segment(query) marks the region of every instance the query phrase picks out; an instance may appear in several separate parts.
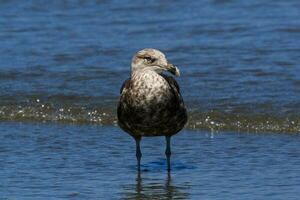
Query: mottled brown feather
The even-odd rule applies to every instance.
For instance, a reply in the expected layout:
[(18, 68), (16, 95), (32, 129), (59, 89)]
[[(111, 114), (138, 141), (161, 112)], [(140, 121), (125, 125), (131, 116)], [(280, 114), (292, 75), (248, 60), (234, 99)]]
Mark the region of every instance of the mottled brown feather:
[(160, 102), (153, 98), (151, 104), (144, 107), (138, 106), (132, 102), (141, 102), (146, 97), (138, 94), (139, 89), (134, 87), (135, 85), (131, 79), (127, 79), (123, 84), (120, 91), (121, 95), (119, 103), (117, 112), (118, 116), (118, 123), (121, 128), (128, 133), (134, 137), (149, 136), (154, 136), (173, 135), (180, 131), (183, 128), (187, 121), (187, 114), (182, 97), (181, 96), (179, 86), (174, 78), (166, 75), (158, 75), (163, 77), (166, 81), (170, 87), (171, 93), (169, 93), (168, 100), (167, 102)]

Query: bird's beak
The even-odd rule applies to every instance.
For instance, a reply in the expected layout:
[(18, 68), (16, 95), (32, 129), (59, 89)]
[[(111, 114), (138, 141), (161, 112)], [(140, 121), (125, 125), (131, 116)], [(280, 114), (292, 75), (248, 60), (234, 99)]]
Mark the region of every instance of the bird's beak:
[(170, 63), (168, 63), (167, 66), (167, 70), (174, 75), (178, 77), (179, 75), (180, 77), (180, 72), (178, 68), (172, 64)]

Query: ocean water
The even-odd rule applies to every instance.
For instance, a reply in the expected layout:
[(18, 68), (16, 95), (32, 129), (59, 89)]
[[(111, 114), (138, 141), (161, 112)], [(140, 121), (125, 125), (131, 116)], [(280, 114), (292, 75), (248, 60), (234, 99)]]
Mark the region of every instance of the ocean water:
[(0, 184), (0, 199), (124, 199), (248, 199), (299, 199), (300, 192), (299, 147), (300, 143), (299, 136), (288, 134), (252, 134), (228, 132), (213, 134), (206, 132), (198, 132), (186, 130), (172, 138), (172, 170), (170, 174), (167, 173), (164, 152), (164, 137), (143, 138), (141, 145), (143, 156), (140, 174), (136, 171), (135, 141), (117, 127), (106, 126), (82, 125), (43, 124), (3, 122), (0, 125)]
[[(0, 6), (0, 199), (200, 199), (298, 199), (300, 190), (299, 163), (300, 101), (300, 2), (296, 0), (269, 0), (235, 1), (231, 0), (173, 1), (118, 1), (96, 0), (32, 1), (1, 0)], [(143, 48), (156, 48), (165, 53), (169, 61), (179, 67), (182, 76), (177, 79), (188, 110), (189, 120), (185, 129), (173, 139), (173, 170), (170, 175), (165, 171), (164, 138), (145, 138), (142, 145), (142, 173), (136, 173), (133, 140), (116, 126), (116, 109), (120, 86), (129, 75), (131, 59), (134, 53)]]
[(129, 76), (131, 59), (134, 53), (146, 47), (157, 48), (164, 52), (169, 60), (180, 68), (182, 76), (178, 79), (190, 115), (188, 129), (194, 129), (266, 132), (296, 133), (300, 132), (300, 66), (300, 14), (299, 10), (300, 4), (298, 0), (278, 1), (241, 0), (237, 2), (228, 0), (180, 1), (152, 1), (143, 2), (121, 1), (72, 1), (0, 1), (0, 121), (48, 121), (82, 124), (90, 123), (106, 125), (113, 125), (116, 121), (115, 109), (121, 84)]

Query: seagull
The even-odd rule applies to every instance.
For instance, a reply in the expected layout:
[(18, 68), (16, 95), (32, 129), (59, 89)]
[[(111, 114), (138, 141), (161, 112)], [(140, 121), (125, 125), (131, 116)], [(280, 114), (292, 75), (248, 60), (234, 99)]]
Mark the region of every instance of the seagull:
[(125, 80), (120, 90), (120, 96), (117, 110), (118, 122), (118, 126), (134, 138), (136, 143), (136, 148), (137, 168), (140, 172), (140, 165), (142, 154), (140, 148), (140, 142), (142, 137), (159, 136), (165, 136), (166, 140), (166, 147), (165, 154), (167, 158), (167, 170), (170, 171), (171, 169), (170, 163), (171, 151), (170, 145), (171, 137), (177, 133), (183, 128), (187, 121), (187, 113), (182, 96), (181, 95), (179, 86), (173, 77), (163, 74), (165, 72), (169, 72), (176, 76), (180, 76), (180, 72), (178, 68), (172, 64), (168, 62), (164, 54), (160, 50), (148, 48), (139, 51), (133, 56), (131, 66), (131, 74), (129, 79)]

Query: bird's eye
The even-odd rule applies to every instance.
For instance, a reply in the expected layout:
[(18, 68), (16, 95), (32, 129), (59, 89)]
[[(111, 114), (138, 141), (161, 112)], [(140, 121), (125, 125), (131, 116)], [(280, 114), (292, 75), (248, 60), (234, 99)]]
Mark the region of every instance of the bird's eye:
[(149, 56), (145, 56), (144, 59), (149, 63), (153, 63), (156, 59)]

